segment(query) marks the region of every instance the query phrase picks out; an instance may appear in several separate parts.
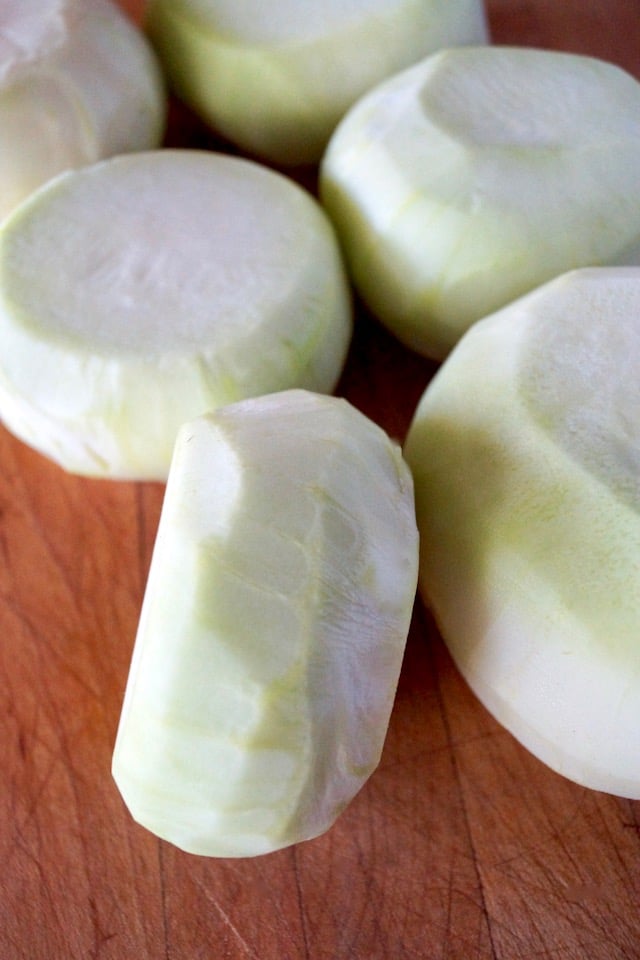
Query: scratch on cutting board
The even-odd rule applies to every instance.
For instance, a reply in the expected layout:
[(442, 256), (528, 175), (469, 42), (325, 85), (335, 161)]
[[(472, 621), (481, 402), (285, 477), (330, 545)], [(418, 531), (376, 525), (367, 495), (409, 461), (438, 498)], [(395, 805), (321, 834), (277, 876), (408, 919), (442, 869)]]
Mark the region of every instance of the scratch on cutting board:
[(97, 960), (104, 946), (115, 937), (118, 936), (116, 932), (107, 933), (103, 928), (100, 920), (97, 903), (94, 898), (90, 896), (88, 900), (89, 906), (89, 912), (93, 929), (94, 939), (94, 945), (89, 954), (91, 960)]
[(297, 854), (297, 847), (294, 845), (291, 850), (298, 906), (303, 937), (304, 951), (305, 960), (310, 960), (311, 955), (310, 952), (307, 925), (307, 918), (304, 906)]
[(485, 885), (483, 874), (475, 845), (473, 833), (459, 766), (456, 748), (450, 725), (445, 699), (443, 695), (440, 676), (432, 649), (430, 648), (431, 665), (436, 681), (436, 693), (445, 731), (446, 739), (451, 751), (454, 776), (457, 784), (462, 806), (462, 814), (469, 847), (472, 864), (477, 883), (480, 900), (479, 907), (484, 918), (488, 934), (492, 960), (498, 960), (498, 952), (495, 941), (491, 915), (487, 901)]
[[(48, 523), (44, 521), (36, 502), (34, 493), (27, 484), (23, 484), (22, 487), (26, 508), (24, 512), (24, 521), (30, 528), (33, 535), (37, 537), (58, 576), (58, 582), (66, 592), (73, 606), (76, 607), (76, 590), (74, 581), (68, 566), (65, 562), (56, 542), (51, 536), (51, 531)], [(71, 511), (73, 506), (70, 496), (65, 493), (65, 497)]]
[(244, 938), (220, 903), (216, 898), (201, 880), (194, 880), (207, 900), (214, 908), (248, 957), (250, 957), (254, 960), (263, 960)]
[(165, 950), (165, 960), (169, 960), (170, 956), (169, 939), (169, 930), (167, 914), (167, 906), (163, 849), (164, 849), (162, 841), (158, 840), (157, 846), (159, 875), (161, 903), (163, 930)]

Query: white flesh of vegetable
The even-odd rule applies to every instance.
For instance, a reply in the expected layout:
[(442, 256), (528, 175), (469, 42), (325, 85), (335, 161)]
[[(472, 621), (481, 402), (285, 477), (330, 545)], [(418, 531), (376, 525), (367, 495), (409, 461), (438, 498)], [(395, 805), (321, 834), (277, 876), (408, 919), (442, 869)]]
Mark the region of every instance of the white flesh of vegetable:
[(337, 227), (355, 283), (373, 311), (407, 346), (441, 360), (471, 323), (563, 272), (583, 266), (638, 263), (640, 248), (640, 83), (617, 67), (586, 57), (524, 48), (482, 47), (443, 51), (378, 86), (353, 107), (330, 140), (321, 171), (321, 199)]
[(164, 131), (166, 104), (164, 85), (155, 55), (144, 36), (111, 0), (3, 0), (0, 21), (0, 218), (6, 215), (26, 196), (57, 173), (119, 153), (158, 147)]
[(421, 547), (420, 590), (433, 612), (459, 669), (483, 703), (525, 746), (556, 771), (588, 787), (638, 799), (640, 791), (640, 268), (586, 269), (566, 274), (481, 322), (465, 335), (426, 390), (408, 434), (404, 452), (414, 476)]
[(150, 0), (147, 16), (148, 29), (176, 92), (216, 128), (247, 151), (286, 165), (317, 162), (336, 123), (355, 99), (379, 81), (443, 46), (486, 43), (488, 35), (482, 0), (325, 0), (278, 0), (268, 3), (258, 0)]
[(166, 480), (177, 429), (183, 422), (225, 403), (296, 386), (329, 393), (339, 378), (351, 334), (351, 298), (334, 232), (316, 200), (290, 180), (249, 161), (205, 152), (161, 150), (118, 157), (56, 178), (21, 205), (0, 229), (0, 416), (11, 431), (70, 471), (91, 475)]
[(147, 586), (113, 758), (113, 775), (133, 817), (148, 829), (191, 853), (230, 857), (262, 854), (325, 832), (378, 764), (393, 702), (416, 589), (418, 554), (412, 480), (398, 448), (380, 428), (343, 400), (296, 390), (238, 403), (183, 426), (178, 437)]

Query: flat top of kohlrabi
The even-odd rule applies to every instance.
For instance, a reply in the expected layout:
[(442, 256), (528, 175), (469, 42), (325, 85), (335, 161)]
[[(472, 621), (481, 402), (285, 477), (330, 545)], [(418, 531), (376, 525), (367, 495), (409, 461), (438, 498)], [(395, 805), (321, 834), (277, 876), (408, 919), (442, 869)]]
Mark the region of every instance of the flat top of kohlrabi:
[[(638, 130), (638, 110), (640, 106), (640, 85), (619, 67), (591, 57), (529, 48), (499, 47), (459, 47), (435, 54), (419, 94), (419, 100), (428, 120), (460, 141), (479, 147), (520, 148), (547, 150), (606, 144), (607, 138), (628, 138), (632, 130)], [(419, 82), (423, 68), (419, 67), (416, 74)]]
[(585, 269), (568, 274), (548, 284), (522, 303), (537, 320), (528, 327), (526, 347), (519, 370), (521, 393), (534, 417), (553, 440), (576, 461), (601, 480), (622, 500), (640, 514), (640, 267)]
[[(607, 185), (608, 157), (617, 157), (616, 176), (609, 174), (616, 184), (637, 184), (636, 172), (640, 158), (640, 82), (613, 64), (580, 55), (524, 48), (467, 46), (442, 50), (390, 78), (364, 96), (343, 121), (334, 138), (334, 153), (343, 141), (352, 144), (353, 156), (379, 142), (393, 159), (393, 170), (406, 172), (416, 193), (423, 189), (459, 206), (483, 206), (487, 200), (507, 205), (510, 209), (536, 210), (548, 200), (543, 184), (557, 192), (579, 192), (583, 206), (600, 202), (602, 179)], [(582, 186), (585, 172), (593, 169), (594, 185)]]
[(21, 72), (46, 59), (64, 43), (68, 35), (70, 20), (80, 15), (88, 0), (75, 0), (4, 0), (0, 20), (0, 89), (12, 83)]
[(264, 43), (312, 39), (343, 28), (366, 17), (387, 14), (395, 9), (407, 6), (407, 0), (322, 0), (281, 0), (277, 3), (268, 3), (263, 0), (245, 0), (241, 3), (236, 0), (177, 0), (176, 6), (195, 16), (214, 32), (247, 42)]
[(200, 151), (165, 150), (121, 156), (61, 176), (34, 195), (5, 222), (0, 237), (0, 294), (3, 310), (25, 328), (49, 340), (98, 353), (138, 354), (146, 358), (159, 354), (187, 353), (205, 343), (222, 345), (226, 337), (249, 333), (279, 311), (307, 259), (319, 229), (329, 229), (312, 199), (290, 180), (246, 160)]

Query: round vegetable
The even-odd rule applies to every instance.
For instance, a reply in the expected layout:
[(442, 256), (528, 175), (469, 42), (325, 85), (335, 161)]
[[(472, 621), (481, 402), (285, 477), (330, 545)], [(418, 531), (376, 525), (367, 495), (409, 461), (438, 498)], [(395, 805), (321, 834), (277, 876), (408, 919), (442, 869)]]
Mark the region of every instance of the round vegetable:
[(296, 386), (330, 392), (340, 375), (351, 333), (350, 295), (334, 233), (315, 199), (291, 181), (251, 162), (206, 152), (161, 150), (115, 158), (56, 178), (19, 207), (0, 230), (0, 415), (11, 431), (70, 471), (91, 475), (166, 480), (177, 429), (185, 421), (221, 405), (246, 397)]
[(76, 167), (119, 153), (157, 147), (164, 132), (166, 97), (158, 63), (146, 39), (111, 0), (3, 0), (0, 34), (0, 215), (4, 216), (37, 187), (64, 169)]
[(336, 123), (355, 99), (377, 82), (442, 46), (487, 42), (488, 35), (482, 0), (323, 0), (322, 4), (312, 0), (243, 0), (150, 0), (147, 15), (147, 28), (177, 93), (215, 128), (245, 150), (279, 164), (317, 163)]
[(321, 198), (338, 229), (356, 285), (374, 313), (409, 347), (441, 360), (473, 322), (558, 275), (583, 266), (639, 262), (640, 241), (640, 83), (617, 67), (591, 58), (550, 51), (495, 46), (442, 51), (377, 87), (355, 105), (332, 137), (321, 170)]
[(300, 391), (287, 391), (233, 405), (183, 426), (178, 437), (149, 576), (113, 758), (113, 776), (135, 820), (190, 853), (230, 857), (259, 855), (325, 832), (378, 764), (393, 702), (416, 589), (418, 549), (411, 475), (397, 447), (379, 427), (343, 400)]
[(640, 756), (638, 736), (640, 694), (640, 268), (583, 269), (560, 277), (479, 323), (465, 335), (426, 390), (407, 436), (405, 453), (414, 475), (421, 545), (420, 586), (460, 670), (483, 703), (526, 747), (559, 773), (586, 786), (636, 799), (640, 798)]

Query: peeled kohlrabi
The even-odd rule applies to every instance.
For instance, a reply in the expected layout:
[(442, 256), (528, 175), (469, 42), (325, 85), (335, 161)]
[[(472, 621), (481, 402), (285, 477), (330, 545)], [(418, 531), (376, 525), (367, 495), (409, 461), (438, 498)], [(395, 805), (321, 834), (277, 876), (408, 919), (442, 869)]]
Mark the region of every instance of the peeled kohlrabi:
[(148, 581), (113, 757), (113, 775), (132, 816), (143, 826), (188, 852), (212, 856), (236, 857), (263, 854), (325, 832), (378, 765), (392, 707), (416, 589), (418, 549), (411, 475), (396, 444), (376, 425), (344, 400), (296, 390), (240, 402), (184, 425), (177, 440)]
[(3, 0), (0, 21), (0, 217), (4, 216), (37, 187), (64, 169), (77, 167), (119, 153), (156, 147), (160, 143), (165, 123), (165, 91), (156, 57), (144, 36), (111, 0)]
[(253, 0), (150, 0), (147, 11), (147, 27), (175, 91), (217, 130), (245, 150), (276, 163), (288, 165), (317, 162), (336, 123), (355, 99), (376, 83), (442, 46), (487, 42), (488, 33), (482, 0), (322, 0), (274, 0)]
[(410, 348), (441, 360), (472, 323), (563, 272), (585, 266), (638, 262), (640, 239), (640, 83), (612, 64), (581, 56), (549, 51), (495, 46), (442, 51), (377, 87), (355, 105), (332, 137), (321, 170), (321, 198), (338, 229), (356, 285), (374, 313)]
[(16, 435), (70, 471), (98, 476), (164, 480), (167, 474), (177, 430), (183, 422), (226, 403), (295, 386), (329, 393), (339, 378), (351, 335), (351, 298), (334, 232), (318, 203), (292, 181), (252, 162), (207, 152), (167, 149), (118, 157), (57, 177), (17, 208), (0, 229), (0, 417)]
[(414, 477), (421, 544), (420, 588), (462, 673), (483, 703), (526, 747), (556, 771), (585, 786), (637, 799), (640, 795), (640, 271), (639, 267), (580, 270), (564, 275), (475, 325), (461, 340), (424, 393), (407, 436), (405, 453)]

